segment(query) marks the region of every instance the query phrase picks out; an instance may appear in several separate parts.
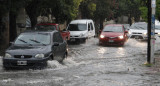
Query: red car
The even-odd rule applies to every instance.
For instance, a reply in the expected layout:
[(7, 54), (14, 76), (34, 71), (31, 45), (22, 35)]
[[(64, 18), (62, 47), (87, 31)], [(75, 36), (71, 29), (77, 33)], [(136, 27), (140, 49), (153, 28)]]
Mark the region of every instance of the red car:
[(53, 23), (39, 23), (41, 24), (37, 24), (35, 28), (37, 30), (56, 30), (60, 31), (61, 34), (64, 40), (66, 40), (66, 41), (70, 39), (70, 32), (65, 29), (63, 31), (60, 27), (59, 24)]
[(106, 25), (101, 32), (100, 36), (99, 37), (99, 44), (102, 45), (124, 45), (124, 44), (128, 38), (127, 34), (128, 32), (129, 31), (125, 31), (125, 29), (123, 25), (119, 24), (109, 24), (111, 25)]

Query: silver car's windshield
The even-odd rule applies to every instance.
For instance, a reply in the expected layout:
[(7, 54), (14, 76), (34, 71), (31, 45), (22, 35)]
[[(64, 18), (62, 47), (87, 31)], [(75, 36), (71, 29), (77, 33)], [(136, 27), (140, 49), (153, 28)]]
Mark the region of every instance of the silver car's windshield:
[(50, 44), (51, 40), (50, 34), (44, 33), (38, 33), (34, 34), (22, 34), (16, 39), (14, 44), (28, 44), (32, 45), (41, 44), (45, 45)]
[(130, 28), (131, 29), (143, 30), (147, 30), (147, 23), (139, 23), (137, 24), (132, 24)]

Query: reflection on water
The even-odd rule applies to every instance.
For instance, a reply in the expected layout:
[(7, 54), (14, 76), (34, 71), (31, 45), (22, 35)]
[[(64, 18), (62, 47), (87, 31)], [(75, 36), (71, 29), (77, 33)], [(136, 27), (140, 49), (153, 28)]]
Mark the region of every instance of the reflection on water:
[(116, 53), (117, 57), (122, 56), (126, 55), (125, 54), (125, 49), (121, 47), (119, 47)]
[(107, 50), (103, 48), (99, 48), (98, 51), (99, 54), (104, 54), (106, 51)]

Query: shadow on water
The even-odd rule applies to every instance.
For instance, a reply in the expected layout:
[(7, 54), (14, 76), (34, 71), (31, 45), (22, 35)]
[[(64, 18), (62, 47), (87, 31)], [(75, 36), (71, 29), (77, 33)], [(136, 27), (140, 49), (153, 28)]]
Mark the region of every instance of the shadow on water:
[(77, 40), (72, 42), (68, 41), (68, 45), (78, 45), (86, 43), (86, 41), (82, 40)]
[(42, 70), (47, 68), (47, 66), (42, 66), (38, 67), (23, 67), (11, 68), (3, 68), (4, 71), (12, 71), (13, 73), (13, 71), (26, 70)]
[(79, 45), (81, 43), (76, 41), (74, 42), (68, 42), (68, 45)]
[(135, 39), (136, 41), (141, 42), (148, 42), (148, 40), (147, 40)]
[(119, 47), (125, 47), (125, 45), (101, 45), (97, 44), (98, 46), (107, 47), (116, 47), (114, 48)]

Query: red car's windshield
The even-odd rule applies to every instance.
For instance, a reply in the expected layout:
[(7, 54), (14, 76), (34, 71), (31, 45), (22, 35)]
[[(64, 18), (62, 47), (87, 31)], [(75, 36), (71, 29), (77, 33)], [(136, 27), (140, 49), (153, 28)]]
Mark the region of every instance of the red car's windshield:
[(103, 32), (123, 32), (123, 30), (122, 26), (105, 26), (103, 30)]

